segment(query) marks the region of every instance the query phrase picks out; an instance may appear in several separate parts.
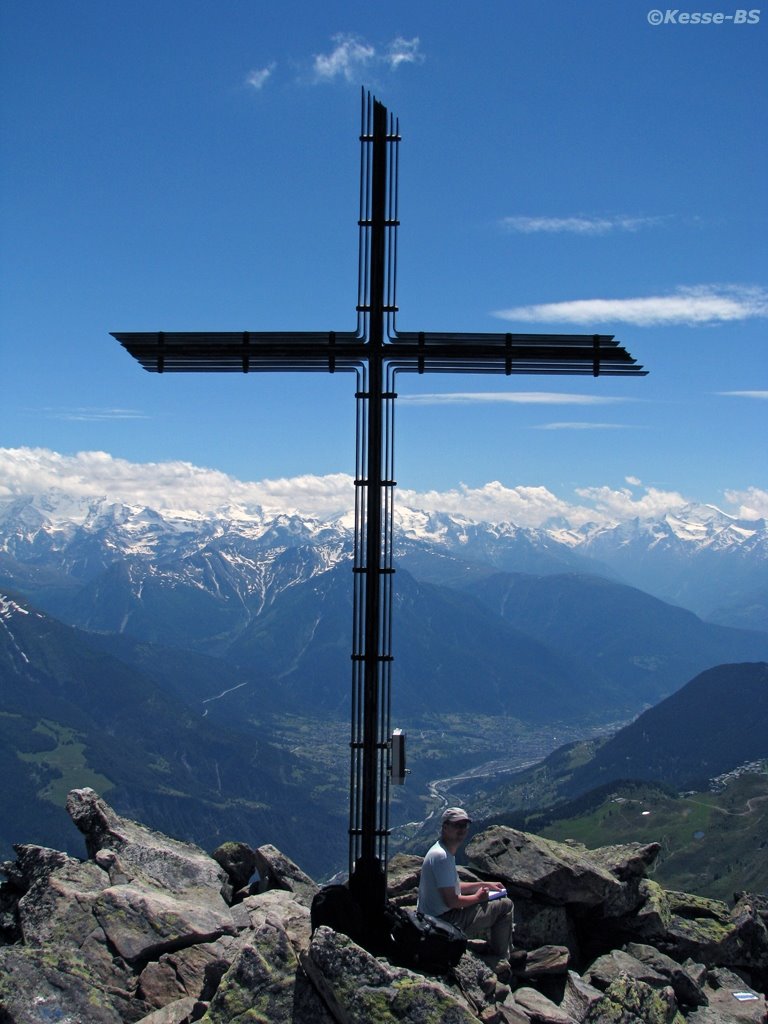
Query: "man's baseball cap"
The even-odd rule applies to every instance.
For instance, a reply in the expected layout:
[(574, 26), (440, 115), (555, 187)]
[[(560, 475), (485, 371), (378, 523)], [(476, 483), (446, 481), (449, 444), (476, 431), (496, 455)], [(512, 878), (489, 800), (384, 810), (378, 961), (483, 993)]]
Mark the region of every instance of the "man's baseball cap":
[(457, 807), (449, 807), (442, 813), (442, 823), (469, 822), (473, 821), (464, 809)]

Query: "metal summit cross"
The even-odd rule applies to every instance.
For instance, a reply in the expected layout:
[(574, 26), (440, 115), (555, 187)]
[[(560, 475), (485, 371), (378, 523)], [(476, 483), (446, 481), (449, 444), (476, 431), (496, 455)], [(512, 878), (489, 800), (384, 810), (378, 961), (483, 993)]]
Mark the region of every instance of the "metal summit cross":
[(393, 503), (395, 485), (393, 460), (395, 383), (398, 372), (425, 372), (525, 374), (643, 375), (644, 371), (611, 335), (466, 334), (435, 332), (399, 332), (395, 325), (396, 241), (398, 221), (398, 170), (399, 124), (381, 103), (363, 92), (362, 106), (357, 324), (356, 331), (280, 332), (152, 333), (116, 332), (112, 335), (150, 372), (353, 371), (357, 378), (356, 409), (355, 522), (353, 561), (352, 695), (349, 836), (350, 887), (369, 919), (379, 916), (385, 904), (390, 789), (394, 741), (390, 728), (392, 644)]

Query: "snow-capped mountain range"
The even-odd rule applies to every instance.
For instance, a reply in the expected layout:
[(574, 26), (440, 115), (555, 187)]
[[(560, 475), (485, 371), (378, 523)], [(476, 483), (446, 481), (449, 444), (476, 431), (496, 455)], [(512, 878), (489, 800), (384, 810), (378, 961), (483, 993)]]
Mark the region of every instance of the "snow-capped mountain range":
[[(352, 555), (352, 517), (340, 516), (324, 521), (294, 514), (268, 512), (259, 506), (229, 505), (212, 511), (155, 509), (98, 498), (82, 498), (55, 490), (37, 497), (17, 497), (0, 504), (0, 568), (5, 585), (48, 592), (65, 577), (81, 586), (93, 585), (106, 574), (127, 573), (135, 594), (161, 580), (233, 597), (257, 615), (279, 590), (326, 572)], [(591, 524), (575, 529), (556, 523), (537, 529), (506, 523), (478, 523), (459, 515), (398, 508), (396, 515), (396, 561), (419, 579), (451, 583), (493, 570), (548, 575), (570, 571), (608, 576), (726, 624), (768, 629), (765, 607), (768, 588), (768, 525), (765, 520), (740, 520), (709, 505), (690, 505), (656, 520), (634, 520), (610, 527)]]

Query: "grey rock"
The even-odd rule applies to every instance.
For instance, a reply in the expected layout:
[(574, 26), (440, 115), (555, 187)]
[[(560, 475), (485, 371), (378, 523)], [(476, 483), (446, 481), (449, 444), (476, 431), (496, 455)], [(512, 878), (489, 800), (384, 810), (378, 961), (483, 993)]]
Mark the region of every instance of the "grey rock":
[(264, 925), (268, 918), (275, 920), (285, 932), (295, 951), (300, 954), (306, 952), (309, 946), (311, 934), (311, 922), (309, 909), (292, 894), (284, 890), (270, 890), (268, 892), (247, 898), (242, 905), (247, 912), (251, 929), (258, 929)]
[(614, 845), (597, 848), (589, 851), (590, 857), (607, 869), (621, 881), (645, 878), (648, 870), (655, 862), (661, 849), (660, 843), (641, 844), (637, 842), (628, 844)]
[[(167, 960), (150, 961), (139, 976), (137, 993), (148, 1005), (159, 1008), (185, 997), (189, 996), (182, 984), (172, 964)], [(199, 991), (193, 998), (197, 998)]]
[(223, 978), (202, 1020), (207, 1024), (227, 1024), (245, 1017), (245, 1010), (252, 1019), (268, 1021), (272, 1024), (289, 1024), (293, 1023), (294, 989), (299, 962), (295, 952), (285, 932), (274, 922), (268, 921), (253, 936), (252, 942), (244, 946)]
[(388, 898), (398, 905), (411, 905), (416, 903), (421, 869), (423, 858), (417, 856), (398, 853), (389, 860), (388, 867)]
[(432, 1020), (445, 1024), (477, 1024), (478, 1018), (440, 983), (403, 969), (392, 967), (385, 962), (376, 959), (345, 936), (321, 925), (315, 933), (303, 963), (308, 974), (339, 1024), (370, 1024), (374, 1021), (401, 1021), (405, 1024), (420, 1024)]
[[(694, 1024), (763, 1024), (768, 1018), (768, 1002), (765, 996), (749, 985), (737, 974), (725, 968), (716, 967), (708, 970), (708, 978), (705, 990), (708, 1000), (708, 1006), (696, 1010), (687, 1017)], [(749, 994), (753, 998), (743, 1001), (736, 998), (735, 993)]]
[(567, 1011), (535, 989), (530, 987), (523, 987), (518, 989), (513, 993), (514, 1003), (521, 1008), (534, 1024), (573, 1024), (574, 1020)]
[(113, 984), (107, 987), (93, 977), (88, 958), (75, 949), (47, 949), (14, 946), (0, 948), (0, 1019), (11, 1024), (45, 1024), (49, 1021), (81, 1021), (90, 1024), (121, 1024), (125, 1020), (136, 1020), (151, 1008), (135, 999), (128, 975), (113, 978)]
[(560, 1006), (570, 1017), (579, 1022), (584, 1021), (592, 1005), (600, 1000), (603, 995), (601, 991), (588, 983), (574, 971), (570, 970), (567, 974), (566, 984)]
[(479, 1015), (486, 1009), (504, 1000), (509, 993), (509, 987), (503, 986), (503, 994), (500, 990), (497, 976), (483, 960), (472, 953), (467, 951), (462, 957), (453, 973), (455, 982), (464, 997), (473, 1011)]
[(207, 899), (184, 899), (175, 894), (129, 886), (114, 886), (104, 891), (93, 903), (92, 912), (111, 946), (128, 962), (140, 962), (157, 958), (164, 952), (196, 944), (209, 942), (226, 934), (234, 934), (235, 929), (231, 913), (215, 891), (209, 894)]
[(570, 958), (570, 954), (567, 947), (556, 945), (546, 945), (528, 952), (525, 962), (523, 977), (528, 978), (533, 978), (551, 975), (563, 975), (567, 973)]
[(696, 962), (688, 957), (681, 965), (687, 973), (700, 988), (703, 988), (707, 981), (707, 968), (704, 964)]
[(226, 842), (218, 847), (211, 856), (224, 870), (234, 890), (239, 891), (248, 884), (256, 869), (256, 856), (252, 848), (245, 843), (237, 842)]
[(566, 946), (570, 951), (572, 956), (577, 956), (579, 944), (571, 917), (565, 905), (555, 906), (530, 899), (515, 898), (515, 922), (514, 941), (515, 947), (530, 950), (546, 945), (555, 945)]
[(123, 864), (115, 851), (107, 849), (101, 849), (96, 852), (94, 859), (96, 864), (107, 872), (111, 885), (128, 884), (132, 878), (127, 868)]
[(731, 911), (724, 902), (689, 894), (669, 891), (665, 894), (670, 910), (670, 921), (665, 931), (654, 944), (680, 962), (688, 958), (705, 963), (755, 972), (768, 982), (768, 932), (760, 916), (754, 909), (740, 906)]
[(29, 844), (14, 844), (14, 850), (17, 856), (16, 862), (7, 864), (5, 872), (8, 876), (13, 878), (15, 886), (25, 892), (36, 882), (44, 882), (51, 873), (66, 864), (79, 864), (78, 860), (62, 852), (47, 848)]
[(167, 1004), (163, 1007), (155, 1010), (140, 1019), (136, 1024), (186, 1024), (196, 1004), (196, 1000), (189, 997), (183, 997)]
[[(48, 859), (45, 870), (29, 874), (32, 883), (18, 905), (19, 920), (24, 943), (35, 946), (59, 943), (80, 948), (97, 925), (90, 910), (91, 904), (110, 884), (107, 874), (91, 862), (82, 863), (65, 855), (56, 866)], [(22, 862), (25, 873), (29, 867), (29, 861), (25, 858)]]
[(198, 999), (212, 996), (221, 978), (236, 957), (241, 945), (236, 938), (224, 937), (214, 942), (198, 944), (161, 955), (159, 959), (150, 961), (141, 972), (138, 979), (138, 994), (150, 1005), (161, 1007), (171, 1000), (186, 997)]
[(531, 1019), (521, 1006), (514, 999), (514, 995), (509, 995), (502, 1004), (496, 1007), (496, 1018), (492, 1019), (494, 1024), (530, 1024)]
[(297, 899), (308, 907), (319, 890), (319, 886), (292, 861), (273, 846), (268, 844), (259, 847), (254, 852), (258, 874), (266, 881), (268, 889), (281, 889), (293, 893)]
[(551, 903), (562, 905), (568, 904), (582, 908), (604, 907), (622, 904), (624, 891), (621, 882), (584, 848), (556, 842), (503, 826), (494, 826), (472, 839), (467, 848), (467, 855), (473, 868), (483, 875), (502, 879), (511, 893), (538, 896)]
[(768, 928), (759, 904), (753, 899), (741, 898), (730, 912), (730, 919), (737, 932), (739, 941), (742, 948), (742, 956), (755, 968), (759, 969), (768, 983)]
[(638, 979), (624, 975), (617, 978), (611, 983), (601, 999), (591, 1006), (585, 1018), (585, 1024), (683, 1024), (684, 1020), (677, 1007), (671, 987), (657, 989)]
[(226, 874), (216, 862), (198, 847), (172, 839), (116, 814), (112, 808), (90, 788), (71, 790), (67, 799), (67, 810), (74, 823), (84, 835), (89, 856), (95, 858), (99, 851), (110, 850), (120, 858), (122, 871), (132, 879), (159, 886), (171, 892), (188, 892), (195, 888), (218, 891), (226, 879)]
[(649, 879), (642, 879), (638, 885), (638, 905), (631, 916), (621, 923), (623, 929), (633, 934), (639, 939), (645, 939), (652, 942), (664, 936), (672, 918), (672, 913), (666, 893), (658, 883)]
[(701, 977), (700, 972), (691, 973), (682, 965), (650, 945), (638, 943), (629, 943), (625, 948), (626, 952), (652, 969), (658, 974), (665, 977), (674, 990), (678, 1003), (685, 1006), (697, 1006), (706, 1005), (707, 998), (697, 977)]
[(594, 962), (584, 973), (584, 981), (605, 992), (616, 979), (623, 977), (639, 980), (656, 989), (664, 989), (669, 983), (667, 977), (623, 950), (615, 950), (598, 958)]

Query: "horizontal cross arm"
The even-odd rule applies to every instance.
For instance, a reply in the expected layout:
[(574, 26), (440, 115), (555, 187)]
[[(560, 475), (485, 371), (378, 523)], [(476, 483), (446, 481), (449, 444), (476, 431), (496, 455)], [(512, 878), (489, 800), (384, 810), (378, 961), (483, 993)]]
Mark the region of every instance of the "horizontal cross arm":
[(354, 332), (113, 332), (112, 336), (149, 372), (238, 372), (281, 370), (321, 370), (352, 369), (367, 356), (367, 344)]
[(439, 333), (399, 333), (378, 347), (354, 332), (114, 332), (114, 336), (145, 369), (154, 372), (203, 372), (330, 371), (352, 369), (374, 359), (414, 372), (465, 372), (519, 374), (574, 374), (641, 375), (646, 373), (612, 335)]
[(577, 374), (644, 375), (645, 371), (612, 335), (605, 335), (415, 332), (399, 332), (385, 347), (389, 361), (404, 370), (415, 369), (419, 372), (490, 372), (510, 374), (549, 374), (566, 373)]

